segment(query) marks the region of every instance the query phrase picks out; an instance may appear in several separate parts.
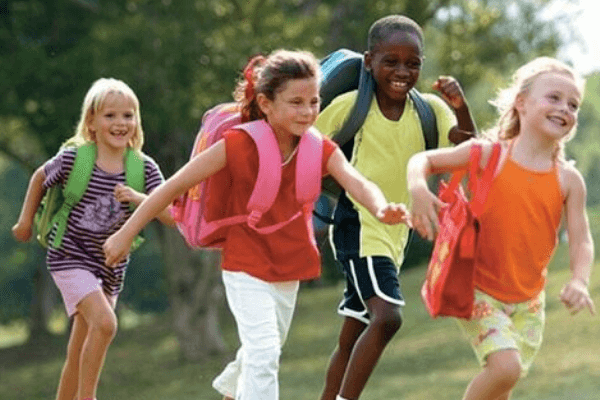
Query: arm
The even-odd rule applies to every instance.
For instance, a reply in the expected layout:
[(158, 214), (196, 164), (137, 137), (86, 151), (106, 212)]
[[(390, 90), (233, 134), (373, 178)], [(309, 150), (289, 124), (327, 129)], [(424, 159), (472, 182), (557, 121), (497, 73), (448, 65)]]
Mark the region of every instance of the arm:
[[(413, 226), (421, 236), (429, 240), (433, 240), (439, 228), (438, 213), (445, 204), (438, 199), (436, 195), (429, 190), (427, 183), (427, 177), (433, 174), (448, 172), (466, 167), (469, 161), (470, 149), (473, 143), (469, 141), (452, 148), (437, 149), (418, 153), (410, 158), (407, 168), (407, 176), (408, 188), (412, 197), (412, 205), (411, 214)], [(482, 163), (485, 158), (489, 158), (491, 144), (482, 144), (483, 148)]]
[(586, 200), (586, 187), (582, 175), (573, 167), (568, 165), (564, 175), (567, 188), (567, 195), (565, 205), (565, 212), (569, 242), (569, 248), (570, 268), (572, 272), (572, 279), (561, 289), (560, 298), (573, 315), (586, 307), (595, 315), (594, 303), (590, 296), (588, 288), (594, 256), (594, 245), (590, 230), (585, 206)]
[[(114, 194), (117, 201), (125, 203), (133, 203), (136, 207), (140, 205), (148, 196), (147, 194), (138, 192), (132, 188), (122, 184), (118, 184), (115, 188)], [(169, 206), (168, 206), (155, 217), (164, 224), (170, 226), (174, 226), (175, 222), (171, 215), (169, 211)]]
[(441, 76), (433, 85), (433, 89), (439, 91), (441, 96), (453, 109), (457, 118), (457, 125), (450, 130), (449, 135), (450, 141), (455, 144), (459, 144), (477, 136), (477, 128), (470, 112), (466, 98), (458, 81), (452, 77), (448, 76)]
[(388, 224), (409, 223), (406, 207), (402, 204), (389, 203), (377, 185), (369, 181), (354, 168), (353, 168), (338, 147), (328, 160), (327, 167), (328, 171), (347, 192), (370, 212), (382, 222)]
[(159, 186), (145, 199), (121, 228), (111, 236), (107, 240), (103, 246), (106, 257), (106, 265), (112, 267), (128, 254), (134, 237), (141, 231), (146, 224), (166, 209), (169, 204), (177, 197), (193, 186), (199, 183), (225, 167), (227, 158), (224, 139), (222, 139), (192, 159), (171, 177)]
[(23, 242), (28, 241), (32, 234), (32, 227), (35, 214), (39, 206), (45, 191), (43, 187), (43, 183), (46, 177), (43, 165), (35, 171), (30, 180), (21, 211), (17, 223), (12, 228), (12, 233), (16, 240)]

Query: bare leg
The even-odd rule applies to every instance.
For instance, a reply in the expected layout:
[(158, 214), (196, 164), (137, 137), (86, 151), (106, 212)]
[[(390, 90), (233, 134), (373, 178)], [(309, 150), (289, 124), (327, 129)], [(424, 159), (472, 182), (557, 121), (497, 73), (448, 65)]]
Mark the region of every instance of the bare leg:
[(363, 390), (383, 351), (389, 342), (401, 326), (402, 320), (400, 312), (400, 306), (388, 302), (376, 296), (367, 299), (367, 306), (370, 316), (370, 323), (367, 328), (362, 334), (356, 343), (349, 360), (346, 371), (339, 394), (346, 399), (353, 400), (358, 399)]
[(104, 362), (107, 350), (115, 335), (117, 330), (117, 320), (116, 315), (113, 309), (114, 305), (114, 299), (109, 299), (105, 294), (100, 291), (96, 291), (87, 296), (78, 306), (78, 310), (85, 319), (88, 326), (87, 334), (81, 354), (79, 373), (79, 385), (78, 395), (79, 399), (83, 399), (88, 398), (95, 399), (99, 378)]
[(56, 399), (59, 400), (73, 400), (78, 390), (78, 383), (79, 367), (81, 352), (87, 333), (87, 324), (82, 316), (77, 313), (74, 317), (67, 349), (67, 357), (61, 374)]
[(519, 380), (521, 373), (521, 367), (517, 350), (511, 349), (499, 351), (488, 356), (486, 365), (483, 370), (470, 383), (462, 400), (473, 400), (496, 399), (500, 400), (509, 399), (511, 391)]
[(359, 337), (366, 327), (364, 323), (350, 317), (346, 317), (341, 330), (338, 344), (331, 357), (325, 379), (325, 386), (320, 400), (334, 400), (339, 392), (350, 356)]

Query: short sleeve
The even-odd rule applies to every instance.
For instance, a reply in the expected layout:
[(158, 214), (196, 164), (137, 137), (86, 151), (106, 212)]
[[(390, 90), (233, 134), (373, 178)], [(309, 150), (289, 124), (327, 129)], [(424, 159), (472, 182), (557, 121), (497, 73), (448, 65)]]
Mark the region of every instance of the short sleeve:
[(145, 183), (145, 189), (147, 194), (151, 192), (162, 183), (165, 181), (164, 177), (157, 163), (150, 157), (144, 154), (144, 161)]
[(323, 135), (331, 138), (341, 129), (345, 120), (354, 104), (357, 95), (357, 91), (352, 91), (343, 94), (335, 98), (319, 115), (314, 125)]
[(47, 189), (62, 183), (66, 181), (72, 168), (76, 154), (76, 149), (72, 148), (67, 148), (62, 150), (44, 164), (44, 172), (46, 177), (43, 183), (43, 188)]
[(338, 145), (330, 139), (324, 136), (323, 141), (323, 154), (322, 175), (324, 176), (329, 174), (327, 167), (328, 162), (330, 158), (335, 151), (338, 147)]
[(436, 95), (428, 93), (422, 95), (429, 103), (435, 112), (439, 137), (439, 148), (450, 147), (451, 143), (449, 139), (449, 133), (451, 129), (457, 125), (457, 120), (455, 114), (445, 101)]

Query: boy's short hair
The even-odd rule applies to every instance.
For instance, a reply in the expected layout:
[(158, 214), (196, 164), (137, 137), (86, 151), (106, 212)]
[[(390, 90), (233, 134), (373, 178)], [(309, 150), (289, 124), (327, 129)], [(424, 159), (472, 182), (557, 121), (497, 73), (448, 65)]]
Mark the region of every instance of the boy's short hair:
[(369, 29), (368, 38), (368, 51), (373, 51), (378, 44), (388, 39), (393, 33), (400, 32), (414, 34), (422, 52), (424, 47), (424, 35), (422, 29), (414, 20), (402, 15), (389, 15), (374, 22)]

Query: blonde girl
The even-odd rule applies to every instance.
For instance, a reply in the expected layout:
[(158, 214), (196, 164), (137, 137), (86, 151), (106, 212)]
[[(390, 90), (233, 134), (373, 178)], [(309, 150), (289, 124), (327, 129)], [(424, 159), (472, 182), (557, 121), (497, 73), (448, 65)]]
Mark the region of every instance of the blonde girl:
[[(30, 181), (19, 218), (12, 231), (16, 240), (25, 241), (31, 238), (34, 215), (46, 190), (55, 185), (64, 186), (73, 167), (78, 146), (95, 142), (97, 149), (97, 158), (86, 192), (70, 213), (61, 245), (57, 248), (49, 245), (47, 255), (48, 269), (63, 298), (68, 316), (73, 318), (67, 353), (57, 392), (57, 400), (95, 400), (98, 382), (107, 350), (117, 330), (117, 318), (114, 310), (118, 295), (122, 289), (128, 258), (124, 259), (113, 268), (106, 268), (102, 245), (108, 237), (118, 229), (131, 214), (129, 203), (138, 204), (147, 196), (125, 185), (124, 157), (127, 147), (137, 151), (144, 161), (145, 189), (148, 194), (164, 180), (159, 168), (153, 160), (141, 152), (144, 137), (141, 122), (138, 98), (129, 86), (120, 80), (102, 78), (93, 83), (85, 97), (75, 135), (67, 141), (69, 145), (35, 171)], [(168, 211), (164, 210), (156, 215), (164, 223), (173, 225), (173, 221)], [(50, 244), (55, 234), (54, 229), (50, 235)]]
[[(260, 235), (244, 224), (232, 226), (227, 232), (222, 255), (223, 278), (228, 302), (237, 324), (241, 345), (236, 357), (214, 381), (212, 386), (227, 398), (272, 400), (279, 399), (278, 375), (280, 354), (290, 326), (300, 280), (312, 279), (320, 275), (320, 259), (311, 227), (298, 219), (272, 234)], [(263, 119), (270, 125), (278, 141), (282, 166), (282, 182), (274, 206), (262, 216), (273, 224), (282, 221), (300, 211), (302, 206), (295, 199), (295, 170), (303, 165), (297, 165), (296, 149), (300, 138), (311, 127), (317, 116), (319, 108), (319, 65), (312, 53), (280, 50), (265, 58), (258, 56), (250, 61), (236, 94), (245, 121)], [(232, 202), (232, 214), (244, 214), (256, 178), (258, 166), (258, 153), (249, 136), (241, 130), (233, 129), (224, 133), (224, 138), (195, 157), (162, 185), (138, 208), (131, 219), (104, 244), (108, 265), (112, 265), (126, 255), (133, 238), (150, 219), (186, 190), (220, 171), (225, 170), (231, 178)], [(331, 174), (340, 184), (381, 221), (390, 224), (406, 222), (407, 217), (404, 205), (388, 203), (380, 190), (351, 167), (338, 147), (332, 141), (323, 138), (322, 175)]]
[[(593, 315), (595, 311), (588, 289), (594, 251), (586, 210), (586, 187), (583, 178), (573, 165), (565, 160), (562, 146), (575, 134), (578, 112), (583, 94), (584, 83), (569, 66), (552, 58), (543, 57), (535, 59), (517, 70), (511, 87), (501, 92), (495, 103), (500, 111), (500, 119), (490, 136), (502, 145), (501, 160), (480, 221), (480, 244), (476, 261), (476, 297), (475, 310), (470, 320), (459, 320), (484, 370), (470, 382), (463, 399), (508, 399), (519, 378), (526, 374), (542, 343), (545, 314), (545, 289), (547, 268), (557, 244), (557, 232), (564, 213), (569, 240), (571, 279), (563, 287), (560, 298), (569, 311), (574, 314), (587, 307)], [(410, 160), (408, 174), (410, 191), (414, 197), (413, 222), (419, 233), (430, 240), (434, 238), (438, 226), (437, 212), (443, 205), (427, 188), (425, 177), (430, 174), (450, 171), (466, 166), (473, 142), (467, 142), (454, 148), (420, 153)], [(492, 142), (479, 141), (483, 148), (482, 167), (491, 154)]]

